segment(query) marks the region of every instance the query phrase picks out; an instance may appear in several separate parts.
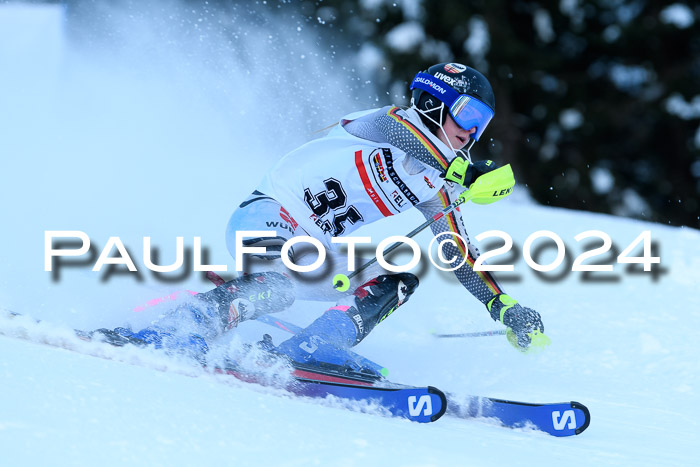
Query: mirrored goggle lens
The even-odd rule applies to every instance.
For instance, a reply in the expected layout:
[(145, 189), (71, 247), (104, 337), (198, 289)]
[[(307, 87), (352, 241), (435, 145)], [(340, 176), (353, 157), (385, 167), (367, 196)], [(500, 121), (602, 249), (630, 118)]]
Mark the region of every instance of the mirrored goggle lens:
[(461, 94), (458, 99), (454, 102), (450, 108), (450, 113), (457, 124), (461, 127), (466, 130), (476, 127), (476, 132), (471, 136), (478, 141), (495, 113), (487, 105), (475, 98)]

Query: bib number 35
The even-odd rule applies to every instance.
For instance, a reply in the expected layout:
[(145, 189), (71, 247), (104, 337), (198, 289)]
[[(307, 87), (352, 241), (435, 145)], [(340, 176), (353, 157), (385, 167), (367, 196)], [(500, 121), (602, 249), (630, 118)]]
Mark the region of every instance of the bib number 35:
[(316, 223), (327, 233), (330, 232), (334, 237), (342, 235), (345, 231), (345, 223), (349, 222), (353, 225), (363, 220), (362, 216), (354, 206), (347, 206), (347, 195), (340, 182), (334, 178), (324, 179), (325, 190), (313, 195), (309, 188), (304, 189), (304, 200), (307, 205), (317, 217)]

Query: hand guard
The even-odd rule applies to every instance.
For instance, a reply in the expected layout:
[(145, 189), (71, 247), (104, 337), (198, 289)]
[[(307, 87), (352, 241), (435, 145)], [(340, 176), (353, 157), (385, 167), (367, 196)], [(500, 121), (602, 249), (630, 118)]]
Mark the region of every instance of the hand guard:
[(449, 181), (455, 182), (464, 187), (469, 188), (476, 180), (480, 176), (499, 167), (496, 163), (490, 160), (471, 162), (460, 156), (456, 156), (452, 161), (446, 170), (444, 178)]
[(487, 303), (487, 307), (493, 319), (501, 322), (509, 328), (507, 334), (508, 339), (511, 344), (519, 350), (526, 351), (533, 347), (541, 349), (551, 342), (549, 338), (544, 335), (544, 327), (539, 313), (532, 309), (522, 306), (509, 296), (505, 294), (499, 294)]

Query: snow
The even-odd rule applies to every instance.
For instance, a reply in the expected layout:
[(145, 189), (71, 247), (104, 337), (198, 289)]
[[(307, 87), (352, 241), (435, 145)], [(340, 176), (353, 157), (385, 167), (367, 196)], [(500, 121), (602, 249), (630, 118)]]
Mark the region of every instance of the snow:
[(603, 30), (602, 36), (605, 41), (609, 43), (615, 42), (620, 36), (622, 32), (620, 26), (616, 24), (612, 24), (607, 27)]
[(610, 171), (606, 168), (602, 167), (593, 167), (590, 172), (591, 181), (593, 190), (598, 194), (602, 194), (609, 193), (614, 186), (615, 181), (614, 177)]
[(692, 164), (691, 165), (691, 174), (696, 178), (700, 178), (700, 161), (696, 161)]
[(632, 2), (628, 3), (620, 2), (616, 2), (613, 7), (618, 21), (622, 25), (626, 25), (633, 21), (642, 11), (644, 7), (644, 2)]
[(472, 16), (469, 20), (469, 35), (463, 44), (464, 51), (470, 55), (476, 63), (482, 61), (484, 57), (490, 48), (490, 34), (487, 23), (480, 16)]
[(618, 89), (629, 92), (631, 91), (635, 92), (639, 90), (639, 88), (653, 79), (654, 72), (644, 67), (645, 66), (631, 65), (613, 64), (609, 71), (609, 75), (610, 79)]
[(630, 188), (626, 188), (622, 193), (623, 203), (615, 209), (615, 214), (623, 216), (628, 215), (632, 215), (636, 213), (648, 214), (650, 211), (648, 204), (636, 191)]
[(582, 113), (578, 110), (573, 108), (569, 108), (561, 111), (559, 118), (559, 121), (562, 127), (567, 130), (572, 130), (580, 127), (583, 123), (584, 118)]
[(686, 120), (695, 119), (700, 117), (700, 95), (696, 95), (688, 102), (678, 93), (674, 93), (666, 100), (666, 110), (673, 115)]
[(561, 0), (559, 3), (559, 9), (561, 13), (569, 17), (571, 25), (575, 28), (579, 28), (585, 20), (586, 15), (584, 6), (580, 0)]
[(551, 17), (548, 11), (541, 8), (539, 8), (534, 11), (533, 18), (533, 25), (539, 39), (543, 42), (548, 43), (554, 40), (555, 34), (552, 25)]
[[(446, 391), (538, 402), (580, 401), (590, 408), (593, 422), (584, 434), (565, 440), (526, 430), (508, 430), (488, 423), (445, 418), (429, 426), (339, 407), (337, 402), (318, 403), (289, 397), (277, 391), (205, 374), (200, 370), (134, 349), (97, 358), (93, 347), (78, 347), (78, 352), (42, 345), (41, 340), (69, 340), (69, 329), (144, 325), (154, 318), (152, 311), (132, 312), (133, 307), (180, 289), (205, 290), (212, 287), (194, 273), (168, 283), (143, 268), (142, 241), (146, 235), (160, 251), (159, 265), (173, 263), (176, 236), (192, 249), (195, 235), (202, 238), (209, 264), (232, 265), (222, 237), (230, 212), (251, 191), (264, 171), (284, 152), (312, 137), (311, 131), (356, 108), (343, 74), (325, 65), (326, 56), (308, 40), (294, 49), (261, 47), (252, 55), (220, 55), (212, 62), (203, 50), (216, 50), (213, 33), (197, 55), (176, 42), (152, 43), (156, 55), (124, 43), (120, 53), (91, 53), (55, 36), (63, 28), (61, 7), (1, 6), (0, 11), (0, 68), (9, 69), (21, 59), (26, 65), (14, 74), (0, 74), (2, 171), (0, 175), (3, 227), (0, 231), (0, 306), (48, 321), (32, 330), (30, 341), (0, 335), (0, 451), (3, 465), (309, 465), (694, 465), (699, 437), (700, 345), (695, 334), (700, 325), (700, 232), (606, 215), (537, 206), (521, 193), (496, 204), (464, 206), (471, 238), (490, 229), (508, 232), (519, 250), (500, 259), (515, 264), (515, 272), (503, 274), (504, 286), (518, 301), (541, 312), (552, 345), (540, 355), (526, 356), (512, 349), (502, 337), (435, 339), (429, 331), (460, 332), (498, 329), (480, 304), (463, 291), (453, 277), (425, 266), (417, 293), (355, 349), (387, 367), (396, 382), (433, 385)], [(661, 258), (662, 274), (628, 272), (626, 265), (615, 264), (613, 273), (572, 273), (570, 261), (543, 277), (526, 266), (521, 249), (529, 235), (547, 229), (562, 238), (571, 259), (597, 246), (575, 241), (576, 234), (594, 229), (608, 233), (619, 253), (644, 230), (650, 230)], [(82, 230), (90, 236), (96, 255), (59, 271), (59, 279), (44, 271), (44, 230)], [(94, 261), (111, 236), (121, 236), (141, 274), (91, 272)], [(408, 213), (358, 231), (378, 242), (389, 234), (410, 231), (422, 221), (418, 213)], [(276, 343), (286, 337), (283, 332), (253, 321), (221, 340), (221, 349), (271, 333)], [(326, 305), (298, 302), (280, 317), (304, 326), (321, 313)], [(251, 50), (271, 32), (258, 25), (237, 46)], [(305, 73), (295, 72), (292, 52), (307, 55)], [(318, 108), (300, 98), (313, 92), (317, 101), (335, 103)], [(52, 63), (50, 72), (39, 76), (27, 71)], [(0, 332), (10, 333), (13, 323), (0, 320)], [(549, 248), (538, 259), (544, 265), (554, 256)], [(432, 237), (425, 231), (416, 240), (426, 246)], [(612, 264), (615, 254), (594, 258)]]
[(559, 8), (562, 13), (569, 16), (573, 16), (579, 12), (580, 8), (580, 0), (561, 0), (560, 3)]
[(690, 27), (694, 24), (695, 20), (693, 12), (687, 5), (680, 3), (675, 3), (668, 6), (660, 12), (660, 18), (663, 23), (671, 24), (680, 29), (685, 29)]
[(424, 12), (423, 0), (402, 0), (397, 2), (392, 2), (392, 5), (397, 5), (401, 8), (404, 18), (409, 19), (418, 19), (423, 16)]
[(391, 29), (386, 35), (385, 38), (387, 45), (395, 51), (401, 53), (409, 53), (416, 49), (425, 39), (425, 32), (421, 23), (414, 21), (408, 21), (400, 24)]
[[(700, 95), (695, 95), (688, 103), (683, 96), (677, 93), (674, 93), (666, 100), (665, 105), (666, 111), (673, 115), (686, 120), (697, 119), (700, 115)], [(700, 127), (699, 125), (694, 138), (695, 147), (700, 148)]]
[(365, 75), (369, 75), (376, 70), (382, 67), (386, 60), (385, 56), (379, 48), (369, 43), (364, 43), (358, 52), (357, 57), (358, 64), (361, 68)]

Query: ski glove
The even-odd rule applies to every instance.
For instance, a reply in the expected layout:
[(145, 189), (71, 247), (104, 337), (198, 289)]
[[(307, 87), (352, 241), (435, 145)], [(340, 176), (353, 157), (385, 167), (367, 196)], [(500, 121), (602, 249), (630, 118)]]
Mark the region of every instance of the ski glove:
[(550, 343), (549, 338), (544, 335), (544, 327), (539, 313), (533, 309), (522, 306), (509, 296), (505, 294), (499, 294), (487, 303), (487, 307), (493, 319), (501, 322), (508, 327), (507, 335), (510, 343), (519, 350), (526, 351), (532, 345), (536, 347), (544, 347)]
[(490, 160), (471, 162), (460, 156), (456, 156), (451, 162), (446, 171), (444, 176), (445, 180), (457, 183), (462, 186), (469, 188), (476, 180), (480, 176), (499, 167), (496, 163)]

